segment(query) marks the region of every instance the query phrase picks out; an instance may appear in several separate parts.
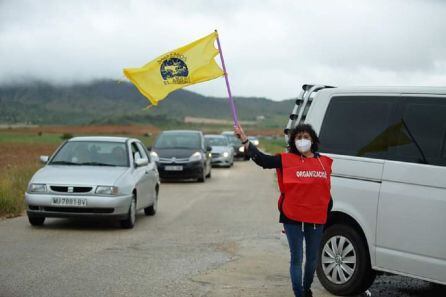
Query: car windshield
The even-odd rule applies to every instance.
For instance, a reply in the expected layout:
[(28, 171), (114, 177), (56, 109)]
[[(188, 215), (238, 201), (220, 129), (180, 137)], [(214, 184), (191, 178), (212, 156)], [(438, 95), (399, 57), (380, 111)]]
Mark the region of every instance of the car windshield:
[(181, 133), (164, 133), (160, 134), (160, 135), (155, 143), (154, 148), (159, 149), (174, 148), (195, 149), (199, 149), (201, 146), (201, 141), (200, 134), (194, 133), (183, 132)]
[(113, 166), (128, 167), (129, 165), (128, 155), (125, 143), (117, 142), (93, 141), (69, 141), (61, 148), (51, 160), (49, 164), (54, 165), (79, 165), (102, 166)]
[(228, 146), (228, 142), (226, 138), (224, 137), (206, 137), (206, 141), (209, 146)]
[(241, 142), (236, 136), (232, 135), (225, 135), (225, 138), (226, 136), (228, 140), (232, 145), (236, 145), (241, 146), (242, 144)]

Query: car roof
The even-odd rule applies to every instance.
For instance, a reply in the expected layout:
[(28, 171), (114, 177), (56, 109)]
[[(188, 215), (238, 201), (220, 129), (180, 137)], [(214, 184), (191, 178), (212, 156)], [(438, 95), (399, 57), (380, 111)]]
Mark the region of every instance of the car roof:
[(199, 133), (201, 134), (202, 132), (198, 130), (166, 130), (161, 133)]
[(83, 136), (81, 137), (74, 137), (68, 140), (69, 141), (91, 141), (110, 142), (121, 142), (123, 143), (129, 140), (137, 140), (131, 138), (125, 137), (105, 136)]

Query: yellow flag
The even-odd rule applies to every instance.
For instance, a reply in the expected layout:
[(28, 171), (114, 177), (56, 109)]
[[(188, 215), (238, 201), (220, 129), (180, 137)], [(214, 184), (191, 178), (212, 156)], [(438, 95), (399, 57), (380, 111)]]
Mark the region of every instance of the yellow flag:
[(160, 56), (147, 64), (139, 68), (124, 68), (124, 74), (153, 105), (157, 105), (158, 101), (164, 99), (170, 92), (190, 85), (214, 79), (224, 75), (223, 71), (215, 61), (214, 57), (220, 52), (214, 47), (214, 43), (217, 37), (217, 32), (213, 32), (207, 36), (202, 38), (182, 47)]

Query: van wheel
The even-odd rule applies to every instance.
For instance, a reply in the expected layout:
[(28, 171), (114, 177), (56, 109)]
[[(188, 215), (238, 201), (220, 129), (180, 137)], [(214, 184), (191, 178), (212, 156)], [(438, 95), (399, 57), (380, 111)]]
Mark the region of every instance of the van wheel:
[(354, 295), (361, 293), (368, 289), (375, 279), (376, 273), (371, 269), (370, 258), (366, 243), (359, 233), (353, 228), (346, 225), (339, 224), (328, 227), (325, 231), (321, 243), (319, 251), (319, 258), (317, 268), (317, 275), (321, 283), (326, 290), (335, 295), (347, 296)]
[(133, 197), (130, 205), (128, 214), (126, 219), (122, 220), (121, 223), (121, 227), (126, 229), (130, 229), (134, 227), (136, 220), (136, 199), (137, 198)]
[(29, 223), (33, 226), (39, 226), (43, 225), (44, 221), (45, 221), (45, 217), (32, 217), (28, 216)]

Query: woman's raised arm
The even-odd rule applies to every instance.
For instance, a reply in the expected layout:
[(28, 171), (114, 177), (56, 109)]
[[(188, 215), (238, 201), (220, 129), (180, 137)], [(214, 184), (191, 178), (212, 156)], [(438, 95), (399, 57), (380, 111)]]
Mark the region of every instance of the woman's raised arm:
[(274, 156), (266, 154), (262, 152), (254, 145), (250, 143), (248, 139), (240, 125), (234, 127), (234, 132), (237, 137), (241, 140), (245, 147), (245, 151), (252, 160), (258, 165), (266, 169), (278, 168), (282, 168), (281, 155), (276, 155)]

